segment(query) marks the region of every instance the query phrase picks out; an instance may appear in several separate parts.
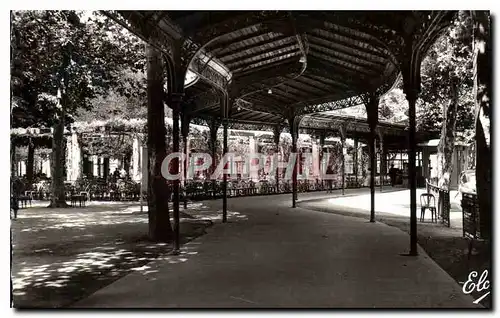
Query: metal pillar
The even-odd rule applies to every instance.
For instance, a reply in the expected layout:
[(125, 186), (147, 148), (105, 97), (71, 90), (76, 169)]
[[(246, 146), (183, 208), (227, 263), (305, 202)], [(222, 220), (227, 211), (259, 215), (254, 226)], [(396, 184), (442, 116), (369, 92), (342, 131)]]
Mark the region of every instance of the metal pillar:
[(341, 126), (340, 127), (341, 140), (342, 152), (341, 156), (342, 164), (342, 169), (341, 173), (342, 179), (342, 195), (346, 194), (345, 193), (345, 154), (346, 150), (345, 147), (345, 143), (346, 135), (345, 128), (343, 125)]
[(296, 207), (297, 193), (297, 170), (298, 166), (297, 145), (298, 134), (296, 132), (292, 132), (292, 153), (296, 156), (295, 159), (293, 170), (292, 185), (292, 207), (294, 208)]
[[(222, 222), (225, 223), (227, 222), (227, 176), (224, 159), (228, 151), (228, 122), (229, 112), (231, 108), (232, 104), (232, 100), (226, 92), (223, 97), (221, 105), (221, 117), (223, 118), (222, 122), (223, 126), (223, 150), (222, 161), (223, 167), (222, 165), (223, 173), (223, 209)], [(228, 163), (228, 168), (232, 167), (232, 163)]]
[(375, 180), (376, 158), (375, 148), (376, 134), (376, 129), (378, 122), (378, 111), (379, 97), (374, 94), (370, 94), (366, 100), (365, 105), (367, 109), (368, 121), (370, 129), (369, 139), (370, 165), (370, 189), (371, 201), (370, 218), (370, 222), (375, 222)]
[[(279, 144), (282, 127), (281, 125), (275, 125), (273, 131), (274, 142), (276, 149), (276, 156), (280, 157), (279, 156)], [(277, 192), (279, 192), (279, 167), (276, 167), (275, 177), (276, 185), (277, 189), (276, 187)], [(277, 158), (278, 162), (279, 161), (278, 159), (280, 158)]]
[[(410, 190), (410, 250), (409, 255), (413, 256), (418, 255), (417, 244), (417, 223), (416, 204), (417, 200), (416, 193), (416, 167), (415, 163), (416, 145), (416, 121), (415, 106), (421, 87), (421, 76), (420, 71), (422, 59), (425, 55), (426, 46), (418, 44), (421, 39), (419, 39), (418, 28), (409, 27), (402, 33), (403, 42), (398, 59), (401, 72), (403, 79), (403, 90), (409, 105), (409, 127), (408, 142), (409, 146), (408, 153), (408, 171)], [(455, 14), (450, 12), (441, 12), (442, 16), (433, 21), (433, 27), (428, 31), (427, 39), (432, 39), (432, 41), (448, 26), (452, 19), (449, 16), (444, 19), (444, 15)]]
[(369, 147), (370, 157), (370, 193), (371, 197), (370, 203), (371, 201), (370, 218), (370, 222), (375, 222), (375, 186), (376, 164), (376, 140), (374, 136), (370, 136), (370, 143)]
[(387, 145), (384, 144), (383, 153), (383, 172), (384, 182), (385, 182), (388, 170), (389, 165), (388, 158), (388, 152)]
[(382, 192), (383, 188), (383, 182), (385, 175), (385, 157), (384, 138), (383, 133), (379, 128), (377, 131), (379, 138), (379, 140), (380, 168), (379, 178), (380, 182), (380, 192)]
[[(326, 147), (326, 151), (328, 160), (327, 161), (325, 165), (325, 174), (328, 169), (330, 164), (331, 147), (330, 149), (330, 147)], [(332, 193), (333, 191), (333, 182), (330, 178), (327, 182), (327, 193)]]
[[(405, 60), (402, 64), (402, 69), (404, 88), (404, 92), (409, 105), (409, 137), (408, 141), (409, 145), (408, 154), (408, 172), (410, 192), (410, 250), (409, 255), (414, 256), (418, 255), (417, 242), (417, 208), (416, 204), (417, 200), (416, 191), (416, 117), (415, 107), (420, 88), (420, 65), (421, 61), (417, 59), (418, 60)], [(410, 46), (404, 48), (408, 51), (406, 55), (410, 56), (413, 52), (413, 48)]]
[(182, 113), (181, 115), (181, 119), (182, 123), (181, 130), (182, 137), (184, 149), (183, 151), (185, 156), (185, 158), (183, 162), (183, 166), (184, 182), (183, 180), (184, 188), (184, 194), (183, 198), (184, 204), (184, 209), (187, 209), (187, 193), (186, 189), (188, 174), (187, 167), (188, 169), (188, 157), (189, 159), (188, 152), (188, 137), (189, 133), (190, 117), (188, 114)]
[(327, 172), (325, 171), (323, 171), (324, 165), (323, 167), (324, 150), (326, 135), (325, 131), (324, 133), (323, 131), (321, 134), (320, 132), (319, 139), (320, 143), (319, 160), (321, 181), (323, 190), (324, 190), (324, 186), (323, 173)]
[[(225, 167), (223, 165), (223, 211), (222, 222), (225, 223), (227, 222), (227, 175)], [(228, 151), (228, 120), (224, 118), (223, 123), (223, 159), (224, 157)]]
[(297, 193), (297, 169), (298, 165), (297, 150), (298, 130), (300, 119), (298, 115), (297, 117), (293, 111), (288, 117), (288, 121), (290, 130), (290, 133), (292, 137), (292, 154), (296, 155), (294, 163), (292, 182), (292, 207), (294, 208), (296, 207)]
[[(183, 94), (172, 94), (171, 99), (172, 114), (173, 124), (173, 152), (175, 153), (179, 152), (179, 118), (182, 98)], [(179, 190), (180, 180), (177, 178), (173, 180), (173, 207), (174, 225), (175, 245), (174, 250), (179, 252), (180, 244), (180, 225), (179, 202)], [(179, 175), (179, 157), (175, 157), (173, 160), (173, 175)]]
[(408, 100), (409, 106), (409, 137), (408, 168), (410, 191), (410, 255), (418, 255), (417, 246), (417, 222), (416, 203), (417, 199), (416, 192), (416, 165), (415, 167), (416, 141), (415, 135), (416, 129), (416, 122), (415, 118), (416, 116), (415, 112), (416, 94), (410, 94), (406, 94)]
[(358, 187), (358, 140), (355, 136), (354, 141), (354, 164), (353, 171), (355, 175), (355, 179), (356, 187)]
[(184, 151), (185, 157), (183, 163), (183, 170), (184, 174), (183, 191), (183, 202), (184, 208), (186, 211), (187, 207), (187, 201), (188, 200), (187, 193), (187, 186), (188, 170), (187, 172), (189, 156), (188, 155), (188, 148), (187, 135), (185, 138), (183, 135), (183, 139)]

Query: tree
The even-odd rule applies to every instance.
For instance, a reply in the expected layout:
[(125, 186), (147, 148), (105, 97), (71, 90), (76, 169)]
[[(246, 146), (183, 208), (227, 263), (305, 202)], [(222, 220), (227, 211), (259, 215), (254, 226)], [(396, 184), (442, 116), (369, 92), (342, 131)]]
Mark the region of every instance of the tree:
[(482, 238), (491, 239), (492, 226), (491, 219), (492, 212), (491, 205), (491, 165), (492, 161), (491, 150), (491, 130), (490, 126), (491, 114), (491, 90), (492, 80), (491, 47), (490, 15), (488, 11), (473, 11), (474, 27), (474, 88), (476, 147), (476, 176), (477, 200), (479, 205), (480, 221), (480, 231)]
[(149, 44), (146, 48), (147, 58), (147, 73), (148, 121), (147, 127), (148, 133), (147, 145), (149, 162), (148, 191), (148, 202), (149, 234), (150, 238), (155, 241), (170, 242), (173, 238), (173, 233), (170, 221), (168, 205), (168, 197), (167, 193), (170, 193), (168, 186), (161, 173), (162, 163), (167, 154), (167, 147), (165, 137), (166, 133), (166, 129), (164, 120), (165, 116), (163, 100), (164, 92), (164, 66), (160, 52)]
[[(75, 122), (78, 122), (78, 129), (84, 131), (92, 131), (95, 127), (96, 120), (104, 122), (104, 128), (107, 133), (101, 138), (79, 138), (79, 143), (83, 152), (88, 155), (96, 155), (104, 157), (104, 168), (105, 172), (104, 177), (106, 180), (108, 171), (110, 158), (122, 157), (125, 153), (125, 159), (128, 159), (128, 154), (132, 155), (133, 135), (134, 134), (141, 139), (145, 139), (142, 133), (146, 131), (144, 126), (147, 116), (146, 76), (143, 71), (135, 72), (129, 69), (125, 69), (122, 73), (121, 78), (122, 84), (109, 90), (106, 95), (100, 95), (94, 98), (90, 101), (91, 109), (82, 108), (78, 109), (74, 117)], [(124, 160), (125, 165), (129, 160)], [(128, 172), (127, 168), (124, 169)]]
[(379, 120), (384, 121), (395, 123), (396, 122), (400, 122), (408, 118), (408, 103), (402, 89), (400, 88), (395, 88), (384, 95), (380, 98), (379, 107)]
[(95, 120), (126, 120), (142, 118), (147, 119), (147, 112), (146, 75), (143, 70), (135, 72), (130, 69), (123, 69), (121, 76), (122, 84), (118, 87), (112, 88), (103, 95), (98, 95), (90, 101), (91, 109), (83, 108), (78, 109), (75, 115), (75, 121), (91, 122)]
[[(97, 96), (105, 94), (111, 87), (120, 87), (119, 92), (126, 92), (121, 76), (123, 68), (138, 69), (144, 68), (144, 64), (137, 63), (140, 42), (108, 19), (94, 13), (70, 11), (17, 11), (12, 13), (12, 34), (11, 38), (12, 54), (12, 91), (17, 101), (16, 105), (20, 110), (12, 109), (14, 125), (53, 126), (52, 167), (52, 186), (51, 207), (66, 207), (63, 181), (64, 143), (64, 129), (72, 120), (77, 108), (91, 108), (90, 101)], [(15, 116), (20, 113), (28, 114), (23, 117)]]
[[(449, 188), (451, 174), (453, 170), (452, 158), (456, 137), (457, 121), (463, 130), (464, 124), (470, 120), (472, 84), (472, 61), (471, 38), (472, 26), (470, 16), (461, 11), (457, 18), (447, 31), (435, 43), (422, 64), (422, 91), (420, 95), (420, 105), (423, 111), (422, 117), (426, 119), (422, 128), (431, 129), (441, 124), (441, 136), (438, 148), (438, 172), (439, 180), (438, 185), (445, 188)], [(438, 115), (438, 108), (441, 108), (441, 116)]]
[[(408, 117), (408, 103), (401, 87), (396, 87), (382, 96), (380, 99), (378, 111), (379, 120), (394, 123), (400, 122), (406, 120)], [(366, 107), (362, 104), (342, 109), (332, 111), (333, 114), (367, 118)]]

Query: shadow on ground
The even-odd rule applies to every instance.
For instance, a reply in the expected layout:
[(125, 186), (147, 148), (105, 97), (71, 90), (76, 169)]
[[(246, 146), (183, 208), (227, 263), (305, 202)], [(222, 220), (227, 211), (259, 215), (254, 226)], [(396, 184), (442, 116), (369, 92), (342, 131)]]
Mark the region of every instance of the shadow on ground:
[[(181, 250), (179, 255), (172, 255), (172, 243), (155, 243), (148, 240), (148, 219), (147, 212), (140, 212), (139, 206), (131, 204), (125, 205), (108, 205), (104, 204), (89, 206), (84, 208), (52, 209), (37, 207), (20, 210), (17, 220), (11, 222), (12, 245), (12, 305), (16, 308), (54, 308), (68, 306), (133, 271), (140, 271), (144, 276), (155, 272), (155, 268), (148, 265), (152, 260), (161, 260), (173, 263), (186, 262), (190, 256), (197, 254), (196, 244), (184, 244), (206, 233), (206, 229), (221, 219), (220, 212), (200, 203), (189, 204), (187, 211), (181, 212)], [(245, 220), (246, 216), (228, 210), (228, 219)]]

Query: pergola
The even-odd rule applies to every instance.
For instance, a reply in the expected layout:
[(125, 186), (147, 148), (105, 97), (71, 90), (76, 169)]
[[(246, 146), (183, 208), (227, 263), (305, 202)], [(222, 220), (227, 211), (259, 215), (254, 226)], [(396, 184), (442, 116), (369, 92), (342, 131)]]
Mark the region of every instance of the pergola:
[[(417, 139), (415, 128), (415, 103), (420, 90), (420, 64), (430, 46), (454, 18), (455, 11), (326, 11), (228, 11), (220, 12), (198, 11), (105, 11), (107, 15), (147, 42), (153, 50), (161, 53), (166, 69), (168, 87), (166, 101), (173, 111), (174, 124), (182, 115), (182, 126), (188, 126), (191, 118), (199, 117), (210, 118), (215, 127), (218, 120), (224, 127), (224, 152), (227, 152), (227, 127), (230, 120), (251, 124), (269, 124), (278, 132), (286, 121), (292, 137), (292, 151), (296, 152), (299, 126), (320, 130), (329, 127), (340, 131), (342, 139), (354, 131), (348, 127), (364, 128), (363, 135), (368, 141), (371, 166), (375, 166), (375, 137), (387, 134), (386, 141), (401, 142), (402, 135), (408, 141), (409, 175), (411, 194), (411, 230), (410, 255), (417, 255), (416, 216), (416, 179), (415, 158)], [(378, 124), (378, 99), (399, 81), (403, 81), (403, 89), (409, 103), (409, 126), (406, 134), (399, 134), (399, 141), (394, 136), (394, 130)], [(313, 114), (361, 104), (366, 105), (368, 120), (363, 125), (354, 122), (344, 125), (330, 116)], [(174, 183), (174, 205), (175, 233), (178, 243), (179, 181)], [(374, 169), (371, 169), (371, 221), (374, 222)], [(179, 126), (173, 125), (174, 152), (179, 150)], [(184, 80), (189, 68), (198, 78), (185, 87)], [(297, 175), (296, 166), (293, 175), (293, 207), (295, 207)], [(223, 221), (226, 221), (227, 199), (223, 198)], [(148, 125), (152, 135), (156, 125)]]

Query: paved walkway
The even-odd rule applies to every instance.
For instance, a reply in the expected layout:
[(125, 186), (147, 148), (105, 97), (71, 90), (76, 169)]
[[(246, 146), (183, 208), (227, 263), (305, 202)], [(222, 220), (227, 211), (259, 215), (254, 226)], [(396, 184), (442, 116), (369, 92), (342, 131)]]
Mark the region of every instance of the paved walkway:
[[(290, 194), (272, 196), (228, 199), (228, 209), (244, 214), (249, 219), (214, 225), (207, 234), (185, 245), (183, 255), (149, 263), (145, 271), (138, 271), (115, 282), (74, 305), (74, 307), (120, 308), (157, 307), (208, 308), (302, 308), (434, 308), (438, 307), (457, 308), (475, 307), (472, 298), (463, 294), (460, 286), (420, 249), (420, 257), (410, 257), (399, 254), (408, 252), (409, 236), (398, 229), (379, 223), (370, 223), (362, 219), (290, 207)], [(351, 190), (351, 192), (366, 193), (366, 189)], [(220, 201), (212, 202), (215, 208), (220, 208)], [(306, 193), (298, 198), (304, 199)]]
[[(359, 214), (369, 216), (371, 207), (371, 198), (370, 193), (357, 193), (355, 200), (347, 194), (342, 197), (319, 197), (312, 200), (307, 200), (304, 204), (299, 201), (299, 205), (305, 208), (322, 211), (331, 211), (346, 212), (338, 214), (350, 215)], [(382, 194), (378, 191), (376, 192), (375, 205), (376, 217), (382, 216), (387, 217), (398, 217), (409, 222), (410, 218), (410, 190), (401, 188), (388, 188), (383, 190)], [(451, 201), (450, 218), (451, 227), (462, 230), (462, 211), (460, 205)], [(421, 194), (426, 193), (426, 189), (417, 189), (417, 218), (420, 219), (420, 203), (419, 199)], [(429, 210), (425, 211), (425, 222), (431, 222), (431, 214)]]

